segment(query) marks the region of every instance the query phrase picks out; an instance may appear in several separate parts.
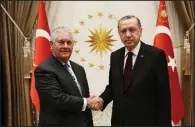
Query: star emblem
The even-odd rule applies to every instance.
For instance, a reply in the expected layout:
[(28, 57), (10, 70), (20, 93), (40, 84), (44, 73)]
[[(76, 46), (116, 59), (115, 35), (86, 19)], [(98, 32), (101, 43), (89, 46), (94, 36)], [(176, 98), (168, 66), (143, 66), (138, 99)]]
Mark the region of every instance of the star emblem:
[(95, 31), (89, 30), (92, 35), (88, 37), (91, 39), (84, 42), (88, 42), (90, 45), (88, 46), (92, 48), (90, 52), (90, 53), (94, 51), (97, 53), (100, 53), (101, 58), (103, 53), (103, 52), (112, 51), (111, 48), (112, 45), (113, 47), (113, 42), (117, 41), (112, 38), (114, 36), (111, 33), (113, 29), (107, 30), (105, 27), (104, 30), (101, 26), (101, 25), (100, 23), (100, 28), (98, 29), (93, 30)]
[(88, 19), (92, 19), (94, 17), (92, 15), (88, 15)]
[(102, 12), (98, 12), (98, 16), (101, 18), (103, 15), (103, 13)]
[(79, 61), (84, 62), (86, 61), (85, 58), (80, 58), (82, 59)]
[(94, 66), (94, 64), (90, 63), (89, 66), (91, 68), (95, 67)]
[(80, 25), (84, 25), (84, 21), (82, 20), (78, 23), (80, 23)]
[(75, 50), (75, 53), (78, 54), (80, 53), (80, 50)]
[(103, 70), (105, 68), (103, 67), (105, 66), (101, 65), (99, 66), (100, 70)]
[(175, 59), (170, 57), (171, 56), (168, 56), (169, 60), (168, 66), (170, 66), (171, 67), (173, 72), (174, 72), (174, 68), (177, 66), (175, 62)]
[(76, 28), (74, 31), (75, 34), (78, 34), (79, 32), (78, 28), (77, 30)]
[(162, 10), (160, 15), (165, 18), (166, 16), (167, 18), (167, 13), (165, 9), (163, 10)]
[(110, 13), (108, 16), (109, 19), (112, 19), (113, 17), (112, 13), (111, 15)]
[(74, 40), (74, 44), (77, 44), (79, 42), (76, 40)]

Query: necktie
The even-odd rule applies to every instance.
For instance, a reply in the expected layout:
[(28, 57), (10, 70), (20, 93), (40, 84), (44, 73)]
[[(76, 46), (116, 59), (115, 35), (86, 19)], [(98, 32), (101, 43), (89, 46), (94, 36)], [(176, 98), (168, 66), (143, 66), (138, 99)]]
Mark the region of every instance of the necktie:
[(124, 91), (127, 89), (130, 83), (129, 80), (130, 82), (130, 78), (132, 71), (132, 59), (133, 53), (132, 52), (128, 52), (128, 57), (126, 61), (125, 69), (124, 74)]
[(79, 83), (76, 78), (76, 76), (75, 76), (73, 71), (69, 65), (67, 64), (65, 64), (66, 68), (72, 77), (76, 84), (82, 96), (81, 88)]

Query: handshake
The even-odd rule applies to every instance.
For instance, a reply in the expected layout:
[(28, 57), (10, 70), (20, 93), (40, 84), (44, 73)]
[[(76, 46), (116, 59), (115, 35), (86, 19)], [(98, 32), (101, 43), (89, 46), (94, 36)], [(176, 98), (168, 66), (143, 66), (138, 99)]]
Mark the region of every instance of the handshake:
[(103, 99), (97, 96), (89, 96), (91, 97), (87, 98), (87, 107), (92, 109), (93, 110), (98, 111), (103, 109), (103, 105), (104, 103)]

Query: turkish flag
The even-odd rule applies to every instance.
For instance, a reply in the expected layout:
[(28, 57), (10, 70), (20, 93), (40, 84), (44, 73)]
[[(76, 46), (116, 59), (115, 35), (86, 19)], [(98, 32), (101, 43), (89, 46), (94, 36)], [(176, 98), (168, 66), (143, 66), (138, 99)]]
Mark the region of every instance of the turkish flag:
[(35, 46), (34, 57), (32, 72), (31, 88), (30, 93), (32, 101), (34, 105), (38, 112), (40, 110), (40, 106), (39, 97), (36, 89), (35, 86), (34, 71), (35, 69), (38, 65), (49, 57), (50, 54), (51, 56), (50, 41), (50, 32), (49, 28), (46, 14), (45, 9), (45, 7), (43, 1), (39, 1), (38, 19), (36, 34)]
[(165, 51), (168, 65), (169, 77), (170, 81), (171, 97), (171, 117), (174, 124), (178, 124), (179, 121), (182, 120), (182, 119), (184, 115), (184, 105), (183, 103), (181, 90), (178, 76), (177, 67), (175, 60), (175, 56), (174, 55), (172, 42), (171, 38), (171, 34), (168, 21), (168, 17), (166, 9), (165, 1), (160, 1), (160, 5), (159, 6), (157, 22), (156, 27), (156, 35), (154, 39), (154, 46), (159, 48)]

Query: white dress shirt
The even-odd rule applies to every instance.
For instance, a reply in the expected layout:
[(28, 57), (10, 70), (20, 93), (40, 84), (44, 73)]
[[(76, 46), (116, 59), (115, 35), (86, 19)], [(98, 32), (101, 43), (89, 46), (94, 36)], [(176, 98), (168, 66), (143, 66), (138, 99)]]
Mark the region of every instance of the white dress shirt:
[[(141, 42), (138, 42), (137, 46), (131, 51), (133, 53), (132, 60), (132, 70), (134, 66), (136, 60), (141, 46)], [(128, 52), (129, 52), (127, 48), (125, 48), (125, 52), (124, 63), (123, 70), (125, 70), (126, 61), (128, 56)]]

